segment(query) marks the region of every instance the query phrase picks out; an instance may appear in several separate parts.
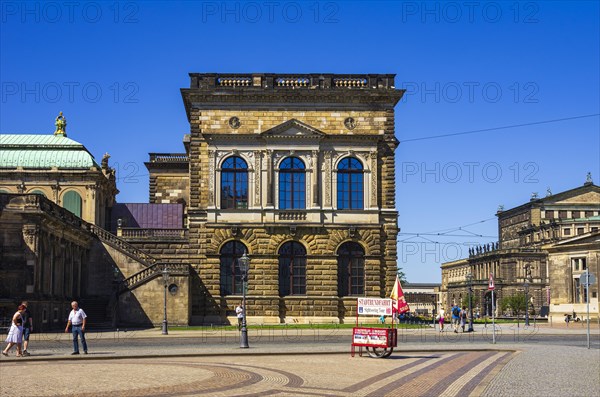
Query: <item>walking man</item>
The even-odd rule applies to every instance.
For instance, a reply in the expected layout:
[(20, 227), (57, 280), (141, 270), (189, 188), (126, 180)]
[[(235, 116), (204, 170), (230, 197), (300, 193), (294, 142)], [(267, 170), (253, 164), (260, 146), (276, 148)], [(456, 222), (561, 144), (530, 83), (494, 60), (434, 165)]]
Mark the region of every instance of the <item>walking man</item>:
[(238, 330), (241, 330), (242, 325), (243, 321), (244, 313), (244, 309), (241, 301), (238, 306), (237, 306), (235, 310), (238, 321)]
[(457, 304), (454, 304), (452, 308), (451, 315), (452, 313), (452, 325), (455, 333), (458, 333), (458, 330), (460, 318), (460, 314), (461, 310), (458, 306)]
[(28, 351), (28, 346), (30, 333), (33, 331), (33, 322), (31, 314), (28, 308), (28, 302), (23, 300), (22, 305), (26, 307), (22, 314), (23, 324), (23, 356), (30, 356), (30, 353)]
[(71, 303), (72, 309), (69, 315), (67, 325), (65, 329), (65, 333), (67, 333), (70, 325), (72, 328), (73, 342), (73, 346), (74, 350), (72, 355), (79, 355), (79, 348), (78, 337), (81, 337), (81, 341), (84, 352), (84, 354), (88, 354), (88, 350), (86, 341), (85, 336), (85, 330), (86, 320), (87, 316), (83, 310), (79, 308), (77, 300)]

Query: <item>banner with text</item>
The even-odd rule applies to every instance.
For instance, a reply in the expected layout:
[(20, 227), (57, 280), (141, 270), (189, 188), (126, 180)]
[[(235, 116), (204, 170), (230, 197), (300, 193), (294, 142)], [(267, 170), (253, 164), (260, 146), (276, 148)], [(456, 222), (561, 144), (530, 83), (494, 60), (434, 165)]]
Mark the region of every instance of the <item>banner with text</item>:
[(357, 313), (360, 315), (392, 315), (392, 299), (374, 298), (357, 298)]

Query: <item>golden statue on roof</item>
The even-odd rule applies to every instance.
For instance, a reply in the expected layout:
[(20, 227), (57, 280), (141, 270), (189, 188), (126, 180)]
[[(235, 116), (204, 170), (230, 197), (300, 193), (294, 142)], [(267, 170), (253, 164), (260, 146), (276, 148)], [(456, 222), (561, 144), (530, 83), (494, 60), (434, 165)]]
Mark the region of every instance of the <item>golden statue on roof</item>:
[(63, 116), (63, 112), (61, 111), (56, 119), (55, 123), (56, 129), (54, 133), (54, 135), (66, 136), (66, 131), (67, 121), (65, 117)]

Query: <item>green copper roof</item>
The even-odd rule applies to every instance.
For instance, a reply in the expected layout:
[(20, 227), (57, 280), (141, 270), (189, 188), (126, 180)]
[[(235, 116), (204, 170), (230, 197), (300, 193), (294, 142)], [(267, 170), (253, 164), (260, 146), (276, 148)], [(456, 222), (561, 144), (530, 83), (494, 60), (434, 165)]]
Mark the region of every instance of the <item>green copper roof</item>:
[(87, 169), (98, 166), (93, 157), (82, 144), (64, 136), (58, 135), (32, 135), (0, 134), (0, 168), (14, 168), (18, 167), (38, 169), (42, 169), (54, 167), (66, 169)]

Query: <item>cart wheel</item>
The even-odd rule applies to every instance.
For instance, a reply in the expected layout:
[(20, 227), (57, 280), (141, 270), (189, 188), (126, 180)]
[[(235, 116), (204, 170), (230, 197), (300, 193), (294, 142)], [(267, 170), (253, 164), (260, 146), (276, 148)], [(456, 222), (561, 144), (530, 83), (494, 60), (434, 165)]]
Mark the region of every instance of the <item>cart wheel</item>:
[(393, 352), (393, 348), (385, 348), (367, 347), (366, 349), (370, 357), (377, 358), (385, 358), (389, 357), (392, 353)]

